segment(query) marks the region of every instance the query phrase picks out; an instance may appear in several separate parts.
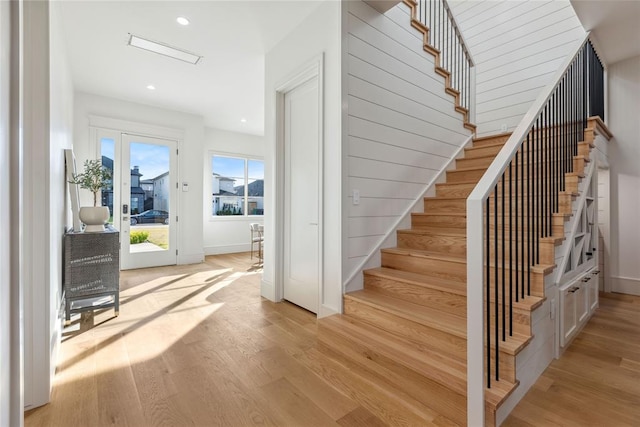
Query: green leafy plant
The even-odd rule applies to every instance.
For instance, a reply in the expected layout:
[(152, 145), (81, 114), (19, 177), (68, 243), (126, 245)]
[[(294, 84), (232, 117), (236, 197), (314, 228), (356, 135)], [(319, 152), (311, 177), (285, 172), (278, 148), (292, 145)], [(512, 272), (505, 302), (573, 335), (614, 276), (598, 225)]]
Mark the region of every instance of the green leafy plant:
[(97, 192), (108, 188), (111, 183), (112, 174), (110, 170), (103, 166), (101, 160), (86, 160), (84, 163), (84, 172), (77, 174), (73, 174), (73, 179), (68, 182), (79, 185), (83, 189), (87, 189), (93, 193), (94, 208), (98, 206)]
[(146, 242), (149, 236), (149, 233), (145, 231), (134, 231), (130, 233), (130, 244), (136, 244)]

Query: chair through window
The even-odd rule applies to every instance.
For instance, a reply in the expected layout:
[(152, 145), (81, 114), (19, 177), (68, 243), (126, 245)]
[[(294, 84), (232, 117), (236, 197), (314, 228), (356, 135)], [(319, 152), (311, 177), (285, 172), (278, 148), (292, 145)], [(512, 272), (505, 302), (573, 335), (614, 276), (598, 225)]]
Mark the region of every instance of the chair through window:
[(262, 262), (263, 254), (262, 255), (263, 241), (263, 230), (261, 224), (257, 223), (250, 223), (251, 237), (251, 260), (253, 257), (254, 249), (254, 245), (257, 244), (258, 246), (258, 258), (260, 262)]

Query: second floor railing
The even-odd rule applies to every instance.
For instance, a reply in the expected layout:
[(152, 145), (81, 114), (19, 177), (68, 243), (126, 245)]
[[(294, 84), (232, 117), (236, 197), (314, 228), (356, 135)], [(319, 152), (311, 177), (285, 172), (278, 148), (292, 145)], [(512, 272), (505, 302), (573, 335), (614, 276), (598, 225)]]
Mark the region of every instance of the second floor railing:
[(440, 63), (435, 65), (449, 74), (449, 81), (451, 88), (458, 92), (460, 106), (467, 111), (471, 110), (474, 101), (472, 95), (473, 88), (472, 75), (473, 61), (467, 46), (446, 0), (417, 0), (417, 19), (428, 28), (428, 43), (439, 52)]

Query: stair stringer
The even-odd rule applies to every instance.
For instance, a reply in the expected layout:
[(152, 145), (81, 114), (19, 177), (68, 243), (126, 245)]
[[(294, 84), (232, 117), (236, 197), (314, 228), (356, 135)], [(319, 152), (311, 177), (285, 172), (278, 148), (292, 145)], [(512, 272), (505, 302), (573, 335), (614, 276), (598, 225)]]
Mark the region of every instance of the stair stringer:
[(397, 242), (397, 231), (401, 229), (410, 228), (411, 224), (411, 214), (414, 213), (424, 212), (424, 198), (435, 194), (436, 184), (445, 182), (446, 178), (446, 172), (454, 169), (456, 160), (463, 157), (465, 148), (471, 146), (473, 141), (473, 134), (464, 141), (449, 160), (438, 172), (430, 182), (426, 184), (424, 188), (393, 225), (387, 231), (385, 235), (381, 237), (371, 252), (354, 270), (344, 283), (343, 289), (343, 293), (351, 292), (363, 289), (363, 271), (369, 269), (376, 268), (381, 266), (381, 249), (395, 247)]

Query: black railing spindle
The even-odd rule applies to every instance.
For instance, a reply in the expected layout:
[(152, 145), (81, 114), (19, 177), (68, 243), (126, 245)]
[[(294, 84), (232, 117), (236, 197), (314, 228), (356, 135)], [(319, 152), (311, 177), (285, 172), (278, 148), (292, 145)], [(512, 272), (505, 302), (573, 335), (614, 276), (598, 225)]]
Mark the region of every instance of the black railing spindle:
[[(500, 377), (499, 345), (513, 333), (513, 304), (531, 296), (534, 284), (538, 287), (545, 280), (531, 267), (554, 262), (546, 251), (541, 253), (541, 238), (558, 237), (554, 233), (554, 215), (561, 210), (560, 192), (567, 191), (567, 175), (574, 173), (579, 141), (584, 141), (584, 132), (590, 116), (604, 116), (604, 68), (591, 43), (587, 41), (576, 55), (555, 87), (548, 95), (547, 101), (538, 111), (538, 115), (529, 124), (528, 131), (521, 136), (520, 145), (498, 179), (485, 201), (485, 278), (486, 328), (487, 386)], [(456, 27), (447, 27), (444, 44), (453, 43), (454, 54), (448, 58), (453, 58), (451, 80), (462, 94), (470, 83), (467, 67), (460, 67), (464, 62), (464, 47), (456, 41)]]

